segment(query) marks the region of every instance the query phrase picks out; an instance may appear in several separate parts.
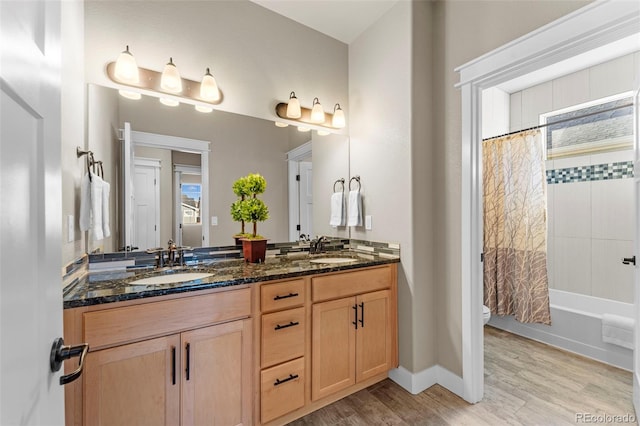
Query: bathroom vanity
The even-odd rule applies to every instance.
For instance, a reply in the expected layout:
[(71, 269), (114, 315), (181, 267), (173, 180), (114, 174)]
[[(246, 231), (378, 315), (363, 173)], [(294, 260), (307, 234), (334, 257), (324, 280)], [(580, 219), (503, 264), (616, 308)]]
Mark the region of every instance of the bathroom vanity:
[[(397, 259), (345, 252), (324, 261), (320, 258), (268, 258), (264, 264), (251, 265), (239, 260), (229, 260), (177, 271), (154, 271), (115, 273), (90, 274), (66, 296), (64, 316), (65, 340), (89, 343), (90, 347), (81, 378), (66, 387), (66, 425), (84, 424), (189, 425), (282, 425), (385, 378), (389, 370), (397, 366)], [(142, 285), (140, 280), (181, 273), (181, 281)], [(77, 361), (66, 361), (65, 372), (75, 370)], [(184, 274), (194, 272), (205, 277), (190, 281)]]

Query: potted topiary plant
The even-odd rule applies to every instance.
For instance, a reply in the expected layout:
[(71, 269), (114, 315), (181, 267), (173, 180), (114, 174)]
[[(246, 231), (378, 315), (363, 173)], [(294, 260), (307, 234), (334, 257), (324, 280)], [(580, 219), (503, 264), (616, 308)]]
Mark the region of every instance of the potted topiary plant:
[(231, 206), (230, 212), (233, 220), (241, 223), (241, 229), (240, 233), (234, 235), (235, 242), (236, 246), (242, 244), (241, 239), (249, 235), (245, 231), (245, 222), (242, 217), (242, 210), (241, 212), (242, 203), (247, 196), (251, 195), (247, 183), (247, 177), (242, 177), (233, 182), (232, 188), (235, 195), (239, 197)]
[(245, 198), (237, 201), (232, 206), (232, 217), (235, 213), (243, 222), (251, 222), (253, 225), (252, 233), (246, 234), (242, 239), (244, 258), (249, 262), (253, 263), (264, 262), (266, 255), (266, 251), (267, 239), (257, 233), (257, 222), (266, 221), (269, 217), (269, 213), (266, 205), (263, 200), (257, 198), (257, 195), (263, 193), (266, 189), (266, 180), (260, 174), (250, 174), (245, 177), (241, 178), (244, 191), (246, 192)]

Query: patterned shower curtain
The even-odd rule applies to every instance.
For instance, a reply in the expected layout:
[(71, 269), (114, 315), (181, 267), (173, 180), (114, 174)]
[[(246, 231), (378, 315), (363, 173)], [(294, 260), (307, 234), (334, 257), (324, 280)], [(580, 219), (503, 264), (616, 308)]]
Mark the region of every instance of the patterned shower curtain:
[(546, 184), (544, 151), (541, 140), (540, 129), (486, 140), (483, 145), (484, 242), (484, 302), (494, 315), (514, 315), (519, 322), (550, 324), (549, 298), (546, 259)]

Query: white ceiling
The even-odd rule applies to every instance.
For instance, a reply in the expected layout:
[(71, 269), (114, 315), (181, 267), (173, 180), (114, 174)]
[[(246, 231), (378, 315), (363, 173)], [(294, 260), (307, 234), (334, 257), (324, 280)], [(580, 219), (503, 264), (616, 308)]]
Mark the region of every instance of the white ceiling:
[(350, 45), (361, 33), (375, 22), (391, 8), (399, 0), (250, 0), (255, 3), (345, 43)]

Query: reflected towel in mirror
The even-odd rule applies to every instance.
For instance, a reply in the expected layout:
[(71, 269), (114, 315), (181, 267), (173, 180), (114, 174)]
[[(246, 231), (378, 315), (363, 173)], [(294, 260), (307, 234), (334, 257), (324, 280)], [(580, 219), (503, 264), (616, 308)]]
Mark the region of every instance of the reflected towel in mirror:
[(337, 192), (332, 194), (330, 204), (331, 208), (330, 225), (333, 226), (345, 226), (346, 222), (346, 210), (344, 192)]

